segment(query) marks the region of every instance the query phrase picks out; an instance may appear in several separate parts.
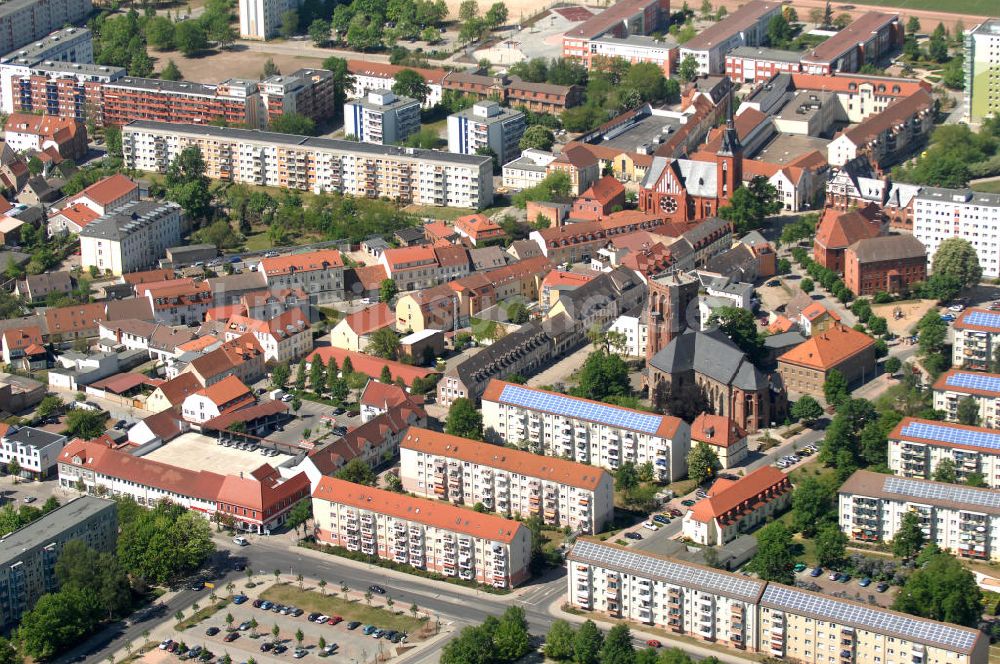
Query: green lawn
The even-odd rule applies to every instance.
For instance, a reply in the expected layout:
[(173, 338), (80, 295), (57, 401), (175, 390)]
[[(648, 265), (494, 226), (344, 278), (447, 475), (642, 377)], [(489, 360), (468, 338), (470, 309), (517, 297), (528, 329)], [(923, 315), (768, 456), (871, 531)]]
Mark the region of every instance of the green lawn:
[(991, 193), (1000, 193), (1000, 180), (996, 180), (992, 181), (974, 184), (970, 187), (975, 191)]
[(343, 617), (345, 621), (357, 620), (365, 624), (373, 624), (383, 629), (390, 629), (415, 634), (425, 625), (425, 621), (413, 617), (405, 613), (410, 607), (397, 605), (398, 612), (375, 606), (369, 606), (362, 601), (353, 601), (329, 594), (325, 595), (315, 591), (303, 590), (288, 584), (276, 584), (261, 593), (260, 597), (277, 603), (296, 606), (307, 612), (319, 612), (329, 615), (338, 615)]
[(244, 250), (250, 252), (265, 250), (273, 248), (273, 245), (267, 233), (262, 231), (258, 233), (247, 236), (244, 243)]
[(175, 629), (179, 631), (183, 631), (198, 624), (224, 608), (229, 604), (229, 599), (221, 599), (216, 602), (206, 607), (201, 608), (197, 611), (179, 622), (175, 624)]
[(995, 0), (952, 0), (945, 5), (939, 0), (866, 0), (865, 4), (870, 5), (888, 7), (893, 7), (901, 9), (928, 10), (950, 13), (972, 14), (983, 16), (988, 16), (995, 13)]

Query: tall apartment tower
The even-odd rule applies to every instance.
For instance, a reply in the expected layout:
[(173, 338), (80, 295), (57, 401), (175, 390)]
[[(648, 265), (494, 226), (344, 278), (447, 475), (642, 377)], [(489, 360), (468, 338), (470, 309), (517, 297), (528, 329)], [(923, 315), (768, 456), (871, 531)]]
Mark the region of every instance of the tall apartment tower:
[(648, 333), (646, 353), (647, 363), (658, 352), (669, 344), (672, 339), (680, 334), (688, 327), (687, 314), (691, 304), (697, 300), (699, 284), (697, 279), (686, 274), (675, 272), (650, 280), (648, 284), (649, 289), (646, 309), (648, 325)]
[(281, 27), (282, 16), (286, 11), (298, 9), (302, 0), (239, 0), (240, 37), (244, 39), (259, 40), (266, 40), (276, 35)]
[(976, 124), (993, 115), (1000, 114), (1000, 97), (997, 93), (1000, 88), (1000, 19), (992, 18), (965, 32), (965, 54), (963, 63), (965, 78), (965, 99), (964, 118), (967, 123)]

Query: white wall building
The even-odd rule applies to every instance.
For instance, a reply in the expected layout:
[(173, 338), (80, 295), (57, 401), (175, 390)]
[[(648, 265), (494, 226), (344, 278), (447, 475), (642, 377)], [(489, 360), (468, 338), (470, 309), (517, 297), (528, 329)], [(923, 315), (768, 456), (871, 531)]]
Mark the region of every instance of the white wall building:
[(68, 27), (59, 29), (44, 37), (9, 53), (0, 59), (0, 111), (9, 114), (15, 112), (13, 78), (30, 75), (32, 68), (42, 63), (46, 63), (50, 66), (60, 62), (86, 64), (93, 64), (92, 34), (88, 28)]
[(265, 363), (289, 363), (297, 361), (308, 354), (313, 348), (312, 332), (306, 315), (297, 307), (268, 320), (258, 320), (241, 316), (234, 316), (229, 319), (225, 336), (227, 341), (236, 339), (249, 332), (256, 338), (264, 352)]
[(257, 271), (264, 275), (266, 283), (269, 288), (301, 289), (310, 295), (315, 295), (320, 304), (342, 297), (344, 288), (344, 264), (340, 252), (334, 249), (324, 249), (305, 253), (263, 258), (258, 265)]
[[(16, 55), (15, 49), (28, 50), (31, 42), (43, 41), (54, 31), (58, 31), (68, 25), (84, 23), (94, 10), (91, 0), (11, 0), (0, 5), (0, 53), (10, 53)], [(62, 59), (62, 54), (53, 53), (57, 58)], [(79, 57), (87, 57), (82, 52)], [(88, 59), (81, 62), (90, 62), (92, 59)]]
[(500, 166), (520, 156), (519, 142), (526, 128), (526, 120), (522, 112), (502, 107), (495, 101), (476, 102), (471, 108), (449, 115), (447, 120), (449, 152), (468, 155), (476, 155), (478, 150), (489, 149), (496, 153)]
[(531, 534), (527, 527), (516, 521), (443, 503), (365, 486), (330, 477), (322, 477), (313, 495), (313, 511), (318, 541), (445, 575), (504, 588), (517, 585), (528, 578), (531, 549)]
[(624, 353), (631, 357), (645, 357), (648, 339), (648, 325), (640, 311), (633, 314), (626, 313), (620, 316), (611, 324), (609, 331), (618, 332), (625, 335), (627, 343)]
[(838, 489), (839, 525), (847, 536), (859, 541), (891, 541), (898, 531), (906, 513), (916, 513), (926, 540), (960, 557), (982, 560), (1000, 560), (1000, 510), (997, 490), (954, 485), (920, 479), (898, 477), (858, 470)]
[(963, 399), (971, 397), (976, 401), (979, 407), (979, 425), (992, 428), (1000, 425), (1000, 374), (977, 373), (952, 369), (943, 373), (933, 385), (933, 405), (935, 409), (945, 412), (948, 420), (957, 421), (958, 405)]
[(512, 449), (498, 450), (498, 446), (411, 426), (400, 446), (400, 477), (405, 491), (421, 496), (470, 506), (480, 503), (489, 510), (505, 515), (540, 516), (546, 524), (586, 533), (600, 533), (613, 519), (613, 484), (611, 476), (604, 470), (565, 460)]
[(1000, 276), (1000, 194), (977, 192), (967, 189), (948, 189), (925, 186), (913, 199), (913, 235), (925, 245), (928, 256), (928, 268), (933, 271), (933, 257), (942, 240), (952, 237), (960, 237), (970, 242), (977, 252), (984, 277), (993, 278)]
[(983, 371), (989, 368), (1000, 346), (1000, 312), (977, 308), (969, 308), (962, 312), (952, 325), (953, 335), (953, 346), (952, 365), (957, 368)]
[(244, 39), (265, 40), (277, 35), (281, 27), (282, 15), (286, 11), (298, 9), (302, 0), (239, 0), (240, 37)]
[(555, 154), (534, 148), (530, 148), (522, 151), (520, 157), (503, 165), (502, 172), (502, 186), (512, 190), (519, 190), (531, 188), (540, 183), (547, 176), (547, 166), (555, 160)]
[(955, 463), (956, 476), (959, 482), (964, 482), (970, 473), (981, 474), (986, 486), (1000, 490), (1000, 432), (994, 429), (906, 417), (888, 435), (888, 466), (894, 474), (909, 478), (931, 479), (942, 461), (948, 459)]
[(736, 47), (762, 45), (766, 37), (766, 29), (771, 19), (781, 12), (781, 3), (754, 0), (742, 6), (722, 20), (702, 31), (694, 38), (680, 46), (678, 62), (682, 63), (690, 55), (698, 62), (698, 75), (721, 74), (725, 71), (725, 56)]
[(411, 69), (424, 76), (424, 80), (428, 87), (428, 95), (423, 104), (423, 108), (430, 109), (441, 103), (443, 96), (443, 80), (448, 71), (443, 69), (431, 69), (415, 68), (363, 60), (348, 60), (347, 67), (353, 78), (353, 87), (347, 91), (347, 97), (355, 99), (364, 97), (369, 91), (387, 89), (391, 89), (395, 82), (395, 75), (404, 69)]
[(21, 469), (20, 477), (38, 480), (46, 479), (55, 472), (60, 452), (67, 442), (67, 437), (31, 427), (11, 427), (0, 439), (0, 463), (6, 465), (15, 460)]
[(482, 398), (483, 425), (488, 440), (516, 445), (547, 456), (570, 458), (576, 461), (615, 470), (622, 462), (631, 461), (638, 465), (651, 461), (660, 479), (671, 481), (683, 478), (687, 473), (687, 457), (690, 447), (690, 426), (676, 417), (643, 412), (527, 387), (494, 379), (488, 385)]
[(392, 145), (402, 141), (420, 129), (420, 102), (415, 99), (397, 96), (390, 90), (372, 90), (363, 98), (346, 102), (344, 106), (344, 135), (355, 137), (359, 142), (386, 145)]
[(84, 271), (93, 266), (101, 273), (120, 275), (153, 267), (159, 259), (165, 257), (167, 248), (181, 244), (182, 212), (180, 206), (172, 202), (136, 201), (115, 209), (85, 226), (80, 232), (81, 262)]

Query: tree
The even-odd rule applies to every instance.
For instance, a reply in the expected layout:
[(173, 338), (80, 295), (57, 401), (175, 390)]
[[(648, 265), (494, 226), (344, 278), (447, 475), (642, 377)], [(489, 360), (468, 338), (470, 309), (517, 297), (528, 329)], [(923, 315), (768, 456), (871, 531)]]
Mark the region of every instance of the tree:
[(678, 74), (682, 82), (691, 82), (697, 77), (699, 70), (698, 62), (693, 55), (687, 55), (679, 65)]
[(979, 424), (979, 404), (975, 397), (968, 396), (959, 400), (957, 407), (957, 420), (962, 424), (976, 426)]
[(263, 66), (261, 78), (265, 79), (269, 78), (273, 76), (280, 75), (280, 70), (274, 62), (272, 58), (268, 58), (265, 62)]
[(600, 664), (633, 664), (635, 659), (635, 650), (632, 644), (632, 637), (628, 626), (624, 624), (617, 624), (608, 632), (601, 649)]
[(597, 664), (600, 660), (600, 653), (603, 642), (603, 636), (593, 621), (588, 619), (580, 627), (577, 631), (574, 637), (573, 650), (573, 660), (574, 664)]
[(888, 326), (885, 318), (874, 315), (870, 317), (868, 322), (869, 332), (874, 335), (881, 336), (888, 333)]
[(343, 480), (365, 485), (373, 486), (375, 484), (376, 476), (369, 465), (359, 458), (354, 458), (335, 473), (336, 477)]
[(574, 638), (575, 634), (571, 625), (566, 621), (558, 618), (550, 627), (545, 639), (544, 653), (548, 658), (560, 661), (572, 659), (574, 652)]
[(897, 357), (891, 356), (885, 360), (884, 367), (886, 372), (891, 375), (895, 375), (900, 369), (902, 365), (901, 361)]
[(627, 495), (639, 485), (639, 481), (637, 471), (635, 465), (632, 461), (624, 461), (614, 473), (614, 485), (615, 489)]
[(161, 51), (173, 50), (175, 44), (174, 40), (175, 32), (175, 25), (171, 20), (164, 16), (155, 16), (146, 23), (145, 32), (147, 43), (156, 50)]
[(791, 409), (791, 415), (794, 419), (803, 421), (808, 424), (813, 423), (823, 415), (823, 410), (821, 405), (811, 395), (804, 395), (796, 401)]
[(792, 544), (792, 534), (781, 521), (774, 521), (760, 529), (756, 534), (757, 546), (757, 552), (747, 565), (748, 570), (755, 573), (763, 580), (790, 584), (794, 583), (794, 559), (791, 552)]
[(836, 566), (844, 560), (848, 538), (837, 524), (831, 523), (823, 526), (817, 534), (815, 542), (817, 562), (822, 566), (831, 567)]
[(443, 649), (440, 658), (440, 664), (492, 664), (497, 661), (494, 651), (492, 636), (483, 626), (470, 626), (464, 628), (457, 637), (448, 642)]
[(829, 482), (814, 476), (804, 476), (802, 481), (798, 483), (792, 495), (792, 528), (807, 537), (813, 537), (819, 529), (835, 515), (835, 492)]
[(823, 27), (831, 27), (833, 24), (833, 12), (831, 4), (829, 0), (827, 0), (826, 4), (825, 4), (822, 23)]
[(516, 301), (507, 307), (507, 315), (510, 322), (517, 324), (522, 324), (527, 322), (529, 318), (529, 313), (526, 306), (521, 301)]
[(398, 289), (395, 281), (390, 278), (385, 278), (380, 284), (380, 288), (379, 301), (385, 303), (390, 303), (398, 292)]
[(47, 659), (79, 640), (97, 624), (96, 598), (78, 589), (67, 589), (59, 592), (43, 594), (35, 605), (33, 609), (22, 616), (18, 632), (18, 636), (23, 653), (36, 659)]
[(315, 358), (311, 364), (309, 384), (313, 392), (317, 394), (322, 394), (325, 390), (326, 383), (325, 372), (325, 368), (322, 362), (319, 358)]
[(892, 608), (904, 612), (938, 621), (963, 625), (969, 627), (977, 627), (982, 619), (983, 609), (983, 596), (972, 572), (966, 568), (954, 557), (945, 553), (937, 553), (923, 566), (912, 573), (897, 596)]
[(430, 94), (430, 89), (423, 75), (411, 69), (403, 69), (395, 74), (392, 90), (397, 95), (413, 98), (419, 101), (423, 104)]
[(938, 63), (946, 63), (949, 59), (949, 51), (946, 39), (935, 35), (931, 37), (928, 43), (928, 55), (931, 60)]
[(468, 22), (477, 18), (479, 14), (478, 2), (475, 0), (463, 0), (459, 7), (459, 20), (463, 22)]
[(513, 662), (518, 660), (528, 653), (531, 647), (528, 627), (523, 608), (519, 606), (511, 606), (503, 613), (493, 634), (494, 651), (499, 661)]
[(294, 9), (290, 9), (281, 13), (281, 21), (279, 33), (283, 39), (289, 39), (297, 34), (299, 30), (299, 13)]
[(330, 22), (320, 18), (313, 20), (309, 26), (308, 31), (310, 37), (316, 46), (321, 46), (328, 42), (330, 38), (331, 26)]
[(849, 393), (848, 384), (843, 374), (838, 369), (832, 369), (827, 375), (823, 388), (824, 396), (827, 403), (835, 407), (843, 401), (849, 398)]
[[(121, 527), (117, 549), (117, 557), (123, 568), (130, 576), (144, 580), (149, 583), (163, 583), (185, 572), (198, 569), (215, 550), (210, 525), (204, 518), (177, 505), (161, 501), (155, 508), (148, 510), (133, 509), (127, 520), (122, 518), (123, 507), (119, 507)], [(125, 501), (119, 501), (119, 505), (126, 505)]]
[(543, 125), (532, 125), (526, 129), (519, 142), (519, 147), (521, 150), (534, 149), (546, 151), (551, 149), (555, 141), (555, 137), (552, 131)]
[(508, 8), (504, 2), (498, 1), (491, 5), (484, 18), (486, 23), (491, 29), (495, 29), (505, 24), (508, 19)]
[(300, 392), (305, 390), (308, 372), (305, 356), (300, 361), (297, 367), (295, 381), (295, 389)]
[(178, 50), (182, 52), (185, 56), (189, 56), (207, 48), (208, 42), (204, 28), (196, 21), (187, 21), (176, 24), (174, 32), (174, 42)]
[(475, 407), (471, 400), (463, 397), (453, 401), (447, 416), (445, 426), (445, 433), (475, 440), (482, 440), (483, 430), (482, 414)]
[(739, 185), (731, 194), (728, 204), (719, 208), (718, 215), (734, 224), (736, 232), (743, 233), (760, 227), (768, 216), (775, 214), (782, 209), (782, 204), (779, 199), (777, 189), (762, 176), (754, 176), (748, 186)]
[(400, 338), (396, 332), (389, 328), (382, 328), (377, 330), (369, 336), (369, 342), (365, 350), (367, 354), (390, 360), (397, 360), (400, 347)]
[(271, 383), (273, 387), (280, 389), (286, 389), (289, 378), (289, 369), (287, 363), (279, 363), (272, 369)]
[(36, 416), (42, 419), (46, 419), (62, 411), (64, 405), (62, 400), (58, 397), (54, 395), (46, 395), (39, 404), (36, 410)]
[(809, 293), (813, 292), (815, 288), (814, 283), (812, 279), (808, 277), (804, 277), (800, 283), (800, 289), (805, 293)]
[(956, 463), (951, 457), (946, 457), (941, 459), (934, 470), (933, 479), (938, 482), (957, 483)]
[(721, 467), (717, 454), (706, 442), (698, 442), (689, 452), (687, 458), (689, 478), (695, 481), (699, 484), (703, 484), (713, 477)]
[(271, 119), (269, 125), (269, 129), (274, 132), (286, 134), (313, 136), (317, 135), (316, 121), (309, 117), (298, 113), (283, 113)]
[(714, 310), (708, 320), (708, 326), (717, 325), (721, 331), (735, 343), (754, 362), (759, 361), (764, 352), (763, 341), (757, 331), (757, 326), (753, 314), (748, 310), (733, 306), (724, 306)]
[(312, 508), (312, 503), (308, 500), (302, 500), (295, 504), (289, 512), (286, 520), (286, 524), (295, 529), (297, 533), (299, 526), (304, 526), (313, 517)]
[(793, 36), (793, 33), (788, 21), (783, 14), (780, 13), (771, 18), (767, 26), (766, 35), (769, 43), (772, 47), (781, 48), (788, 46)]
[(910, 16), (907, 22), (906, 27), (906, 34), (912, 35), (920, 32), (921, 26), (919, 19), (915, 16)]
[(934, 255), (933, 264), (934, 273), (949, 275), (956, 278), (961, 287), (967, 288), (978, 284), (982, 276), (982, 269), (979, 263), (978, 254), (969, 241), (955, 236), (942, 241)]
[(573, 396), (597, 400), (602, 400), (610, 396), (628, 396), (632, 393), (628, 367), (624, 360), (619, 356), (602, 349), (589, 354), (580, 371), (578, 385), (570, 391)]
[(160, 73), (160, 77), (162, 80), (173, 81), (178, 81), (183, 79), (183, 76), (178, 68), (171, 58)]
[(80, 438), (86, 440), (94, 439), (104, 433), (106, 429), (107, 415), (101, 411), (95, 411), (79, 409), (74, 409), (66, 416), (66, 427), (71, 436)]
[(903, 516), (899, 527), (892, 541), (893, 553), (897, 558), (909, 559), (916, 555), (920, 550), (925, 542), (925, 536), (921, 528), (918, 517), (914, 512), (907, 511)]
[(192, 145), (184, 148), (168, 166), (165, 179), (167, 190), (167, 197), (180, 205), (191, 219), (206, 219), (211, 216), (212, 204), (209, 178), (205, 175), (206, 169), (200, 147)]

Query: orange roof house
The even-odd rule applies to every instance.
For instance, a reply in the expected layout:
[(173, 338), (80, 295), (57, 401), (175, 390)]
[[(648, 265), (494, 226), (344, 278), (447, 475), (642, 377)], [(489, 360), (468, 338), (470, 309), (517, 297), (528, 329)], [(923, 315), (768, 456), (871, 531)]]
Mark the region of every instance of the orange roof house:
[(803, 309), (798, 317), (797, 322), (806, 335), (817, 334), (825, 331), (834, 325), (841, 322), (841, 316), (835, 311), (826, 307), (820, 301), (814, 301)]
[(340, 252), (333, 249), (326, 249), (306, 253), (294, 254), (262, 259), (260, 263), (260, 269), (269, 280), (277, 276), (286, 276), (298, 272), (319, 271), (338, 268), (343, 268), (344, 264)]
[(330, 333), (331, 345), (351, 351), (363, 351), (367, 346), (369, 337), (377, 331), (383, 329), (393, 329), (394, 323), (394, 313), (386, 303), (379, 302), (346, 316), (334, 326)]
[(129, 178), (121, 174), (115, 174), (99, 181), (84, 189), (68, 200), (73, 205), (82, 205), (101, 215), (106, 213), (109, 208), (115, 207), (131, 201), (138, 200), (139, 190), (138, 184)]
[(4, 127), (6, 142), (11, 148), (20, 151), (28, 150), (41, 151), (53, 146), (63, 158), (78, 161), (87, 154), (87, 133), (84, 124), (74, 119), (60, 117), (52, 115), (35, 115), (27, 113), (16, 112), (10, 114)]
[(477, 246), (487, 241), (502, 239), (505, 235), (503, 229), (496, 223), (482, 214), (474, 214), (461, 217), (455, 220), (454, 225), (457, 232), (464, 237), (468, 238), (472, 244)]
[(814, 246), (814, 258), (821, 265), (842, 275), (844, 271), (844, 253), (848, 247), (860, 240), (873, 238), (882, 235), (881, 210), (876, 204), (869, 204), (865, 208), (844, 212), (830, 207), (825, 210), (816, 231)]
[(584, 191), (580, 195), (574, 202), (569, 216), (575, 219), (595, 220), (614, 212), (616, 207), (620, 209), (624, 207), (625, 201), (625, 187), (619, 180), (611, 176), (603, 176)]
[(851, 383), (862, 382), (874, 377), (876, 372), (875, 341), (868, 335), (836, 322), (823, 332), (813, 334), (807, 341), (796, 346), (777, 358), (778, 368), (788, 391), (823, 397), (823, 384), (831, 371), (838, 370)]
[(708, 493), (707, 497), (697, 502), (683, 518), (683, 533), (693, 541), (706, 545), (723, 545), (733, 540), (740, 534), (763, 524), (771, 517), (789, 505), (792, 487), (789, 478), (775, 467), (765, 466), (736, 481), (718, 480)]
[(711, 446), (716, 453), (723, 468), (730, 468), (741, 462), (748, 454), (746, 433), (738, 423), (728, 417), (706, 413), (702, 413), (691, 423), (691, 437), (692, 443), (703, 442)]
[(425, 379), (429, 376), (440, 374), (436, 370), (418, 367), (376, 357), (359, 352), (350, 351), (334, 347), (321, 347), (313, 351), (307, 358), (309, 366), (317, 358), (327, 366), (331, 357), (335, 358), (338, 367), (343, 367), (344, 360), (350, 358), (354, 371), (373, 376), (380, 376), (383, 367), (388, 367), (394, 380), (401, 378), (408, 387), (412, 386), (413, 380), (417, 378)]

